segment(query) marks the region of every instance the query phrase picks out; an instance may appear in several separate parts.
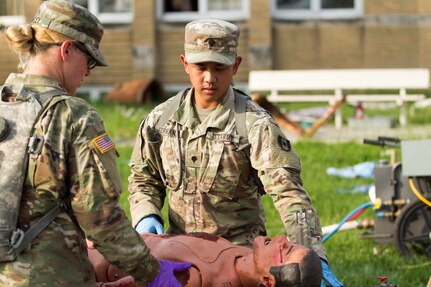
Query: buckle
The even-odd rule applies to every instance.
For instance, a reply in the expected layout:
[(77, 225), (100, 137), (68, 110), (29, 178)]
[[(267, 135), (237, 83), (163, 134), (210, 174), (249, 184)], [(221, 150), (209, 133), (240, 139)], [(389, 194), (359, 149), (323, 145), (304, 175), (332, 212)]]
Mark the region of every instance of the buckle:
[(15, 249), (17, 249), (20, 245), (22, 242), (24, 238), (24, 233), (21, 229), (17, 229), (11, 233), (10, 240), (10, 245)]
[(38, 154), (40, 153), (44, 142), (44, 138), (42, 136), (34, 135), (30, 138), (28, 145), (28, 153), (34, 154)]

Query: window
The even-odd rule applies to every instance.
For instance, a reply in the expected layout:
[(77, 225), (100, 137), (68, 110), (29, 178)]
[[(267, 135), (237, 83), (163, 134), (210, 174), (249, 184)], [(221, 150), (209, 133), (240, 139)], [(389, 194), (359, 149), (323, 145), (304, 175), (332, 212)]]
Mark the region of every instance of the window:
[(23, 24), (25, 22), (24, 9), (23, 5), (22, 0), (3, 0), (1, 1), (0, 2), (0, 26), (7, 26)]
[(109, 24), (128, 23), (132, 22), (133, 15), (132, 12), (132, 4), (133, 0), (67, 0), (73, 2), (87, 8), (91, 12), (104, 24)]
[(216, 18), (224, 20), (242, 20), (248, 18), (248, 0), (165, 0), (157, 2), (158, 15), (161, 20), (168, 22), (186, 22), (205, 17), (212, 18)]
[(362, 15), (362, 6), (363, 0), (273, 0), (273, 14), (274, 18), (281, 19), (303, 20), (306, 19), (348, 19), (357, 18)]

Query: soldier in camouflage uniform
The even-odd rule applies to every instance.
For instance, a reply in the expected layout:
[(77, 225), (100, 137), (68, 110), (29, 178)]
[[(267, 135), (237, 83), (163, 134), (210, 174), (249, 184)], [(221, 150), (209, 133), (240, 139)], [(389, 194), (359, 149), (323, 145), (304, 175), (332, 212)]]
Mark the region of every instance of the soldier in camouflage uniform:
[(242, 144), (235, 117), (235, 111), (238, 106), (236, 92), (231, 85), (242, 59), (237, 54), (239, 27), (226, 21), (204, 19), (191, 22), (185, 26), (185, 52), (181, 59), (192, 86), (170, 118), (160, 127), (158, 123), (174, 104), (174, 99), (170, 99), (155, 108), (143, 121), (138, 132), (134, 150), (130, 163), (131, 171), (129, 186), (132, 221), (138, 232), (163, 233), (163, 220), (161, 212), (166, 194), (165, 187), (169, 189), (169, 233), (179, 234), (204, 232), (221, 236), (236, 244), (249, 246), (257, 236), (265, 234), (265, 217), (254, 170), (262, 183), (265, 193), (271, 196), (285, 226), (286, 233), (291, 241), (310, 247), (322, 258), (323, 270), (327, 265), (326, 251), (323, 246), (320, 223), (307, 193), (302, 186), (300, 159), (270, 114), (252, 101), (247, 101), (246, 112), (246, 128), (248, 132), (248, 144)]
[(94, 15), (84, 8), (68, 2), (58, 0), (43, 2), (31, 24), (9, 27), (5, 33), (10, 44), (20, 55), (22, 73), (11, 73), (7, 79), (1, 100), (7, 102), (13, 102), (29, 96), (36, 97), (44, 92), (57, 89), (66, 98), (53, 105), (36, 123), (36, 127), (43, 132), (43, 144), (39, 155), (30, 157), (23, 189), (18, 227), (26, 231), (61, 200), (68, 208), (58, 215), (18, 256), (13, 262), (0, 262), (0, 286), (96, 286), (95, 274), (87, 254), (86, 237), (90, 239), (107, 260), (135, 277), (136, 282), (142, 286), (159, 286), (165, 282), (167, 286), (180, 286), (172, 271), (189, 269), (190, 264), (158, 260), (149, 254), (149, 250), (118, 204), (121, 192), (121, 184), (116, 162), (116, 151), (96, 110), (85, 101), (74, 96), (82, 80), (90, 74), (90, 68), (108, 65), (98, 48), (103, 32), (103, 27)]

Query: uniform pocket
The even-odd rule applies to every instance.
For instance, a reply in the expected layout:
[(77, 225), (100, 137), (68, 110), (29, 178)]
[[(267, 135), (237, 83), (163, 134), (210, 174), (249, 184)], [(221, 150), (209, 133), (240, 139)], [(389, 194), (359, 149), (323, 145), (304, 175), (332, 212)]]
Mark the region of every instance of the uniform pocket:
[(211, 191), (213, 193), (218, 193), (218, 190), (211, 190), (214, 181), (217, 175), (224, 148), (224, 144), (221, 142), (210, 142), (208, 151), (204, 155), (204, 159), (203, 159), (201, 168), (202, 172), (199, 181), (199, 190), (202, 192), (207, 192)]
[(180, 178), (181, 166), (178, 158), (179, 150), (178, 152), (179, 145), (176, 138), (172, 136), (164, 135), (163, 141), (160, 147), (160, 155), (162, 162), (162, 167), (165, 175), (168, 187), (172, 190), (177, 185)]
[(204, 172), (200, 181), (200, 187), (201, 191), (208, 192), (226, 198), (234, 198), (236, 188), (237, 187), (242, 169), (246, 160), (246, 156), (243, 151), (238, 151), (237, 144), (228, 141), (220, 142), (216, 141), (212, 143), (210, 150), (208, 164), (204, 168)]

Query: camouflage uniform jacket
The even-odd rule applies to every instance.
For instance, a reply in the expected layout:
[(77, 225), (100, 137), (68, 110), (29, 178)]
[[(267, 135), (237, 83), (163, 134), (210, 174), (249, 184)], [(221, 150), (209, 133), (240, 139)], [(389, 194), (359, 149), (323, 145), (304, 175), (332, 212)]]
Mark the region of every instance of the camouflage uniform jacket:
[[(106, 133), (103, 123), (96, 110), (83, 100), (76, 97), (70, 97), (54, 105), (39, 122), (43, 132), (44, 142), (40, 155), (36, 158), (30, 157), (28, 173), (24, 185), (19, 222), (19, 227), (25, 230), (57, 204), (59, 200), (65, 201), (68, 207), (67, 212), (62, 213), (28, 245), (14, 262), (0, 263), (0, 286), (95, 286), (95, 275), (91, 264), (88, 259), (85, 237), (93, 241), (98, 249), (108, 260), (136, 278), (138, 283), (144, 284), (156, 276), (159, 270), (159, 265), (155, 258), (149, 255), (149, 250), (135, 231), (118, 203), (121, 192), (121, 183), (116, 162), (116, 152), (114, 148), (109, 150), (97, 148), (94, 139)], [(42, 76), (18, 74), (11, 74), (4, 85), (13, 85), (12, 90), (20, 96), (30, 90), (39, 93), (54, 89), (60, 89), (67, 93), (56, 81)], [(105, 138), (108, 145), (110, 140)]]
[[(246, 116), (246, 125), (248, 130), (249, 146), (240, 146), (235, 124), (234, 103), (234, 92), (232, 87), (217, 108), (201, 124), (196, 115), (192, 103), (193, 88), (188, 92), (179, 108), (160, 130), (161, 140), (159, 144), (149, 144), (155, 141), (152, 134), (156, 132), (154, 128), (166, 108), (173, 103), (171, 98), (157, 107), (145, 118), (138, 133), (130, 164), (132, 173), (129, 178), (129, 200), (131, 207), (132, 222), (135, 226), (143, 217), (154, 214), (162, 218), (161, 210), (166, 194), (166, 190), (159, 172), (165, 176), (169, 190), (169, 233), (180, 234), (195, 232), (204, 232), (221, 236), (236, 244), (251, 245), (255, 237), (266, 233), (264, 211), (260, 196), (252, 174), (252, 167), (256, 169), (267, 193), (271, 196), (285, 226), (285, 230), (291, 241), (299, 241), (315, 250), (321, 258), (326, 258), (326, 253), (322, 244), (320, 224), (307, 193), (302, 186), (300, 175), (301, 167), (299, 158), (282, 132), (268, 113), (253, 102), (248, 100)], [(181, 160), (178, 157), (177, 123), (180, 137)], [(182, 173), (182, 182), (177, 190), (172, 190), (178, 184), (180, 172)], [(246, 155), (248, 148), (251, 155)], [(159, 170), (160, 164), (164, 170)]]

